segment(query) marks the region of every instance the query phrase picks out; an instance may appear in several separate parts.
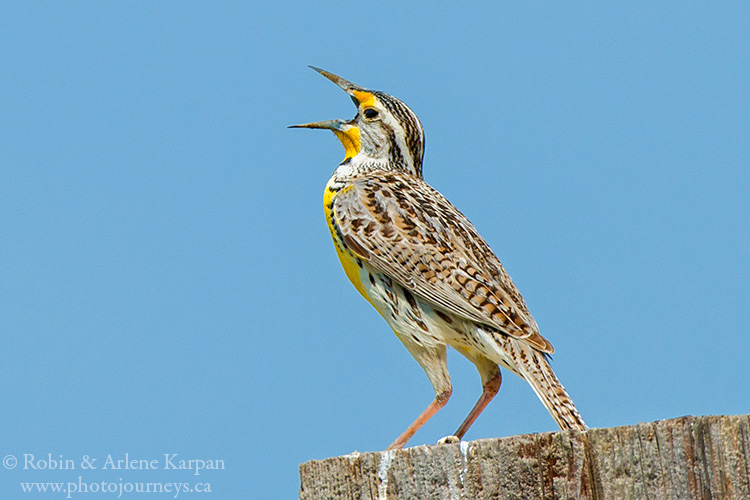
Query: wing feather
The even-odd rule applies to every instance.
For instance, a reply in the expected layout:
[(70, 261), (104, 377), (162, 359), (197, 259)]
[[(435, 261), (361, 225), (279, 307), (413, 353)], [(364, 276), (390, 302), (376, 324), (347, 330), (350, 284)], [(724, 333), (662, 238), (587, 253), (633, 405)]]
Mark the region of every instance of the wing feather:
[(542, 352), (553, 353), (553, 346), (540, 335), (536, 324), (519, 292), (493, 252), (466, 217), (438, 192), (420, 179), (396, 172), (376, 172), (358, 177), (338, 193), (333, 200), (334, 225), (342, 240), (352, 251), (379, 271), (388, 275), (406, 289), (450, 313), (498, 330), (513, 337), (524, 340)]

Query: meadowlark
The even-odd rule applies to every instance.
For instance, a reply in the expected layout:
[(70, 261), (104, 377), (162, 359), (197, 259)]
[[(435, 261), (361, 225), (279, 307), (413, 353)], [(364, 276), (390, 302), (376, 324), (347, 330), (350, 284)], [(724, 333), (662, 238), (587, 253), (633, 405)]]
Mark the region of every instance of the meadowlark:
[(561, 429), (586, 430), (587, 426), (548, 363), (553, 347), (541, 334), (521, 295), (496, 256), (468, 219), (445, 198), (423, 180), (424, 129), (415, 113), (400, 100), (380, 91), (369, 90), (324, 70), (311, 67), (346, 91), (357, 106), (357, 115), (351, 120), (338, 119), (291, 126), (332, 130), (345, 148), (345, 157), (326, 184), (324, 198), (325, 216), (338, 256), (346, 274), (357, 290), (375, 307), (425, 372), (434, 389), (435, 399), (388, 448), (402, 448), (420, 427), (447, 403), (452, 391), (446, 360), (446, 346), (451, 346), (471, 361), (478, 369), (483, 387), (482, 395), (456, 432), (440, 441), (453, 442), (460, 440), (501, 387), (501, 366), (520, 376), (528, 382)]

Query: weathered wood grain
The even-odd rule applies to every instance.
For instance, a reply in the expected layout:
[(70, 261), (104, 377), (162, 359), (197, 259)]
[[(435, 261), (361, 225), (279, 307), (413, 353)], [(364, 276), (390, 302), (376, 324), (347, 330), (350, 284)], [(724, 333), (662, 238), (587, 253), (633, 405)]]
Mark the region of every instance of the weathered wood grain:
[(300, 468), (301, 483), (300, 500), (464, 499), (469, 500), (499, 499), (684, 500), (750, 500), (750, 415), (687, 417), (615, 428), (592, 429), (584, 433), (573, 431), (516, 436), (443, 445), (421, 446), (398, 451), (361, 453), (304, 463)]

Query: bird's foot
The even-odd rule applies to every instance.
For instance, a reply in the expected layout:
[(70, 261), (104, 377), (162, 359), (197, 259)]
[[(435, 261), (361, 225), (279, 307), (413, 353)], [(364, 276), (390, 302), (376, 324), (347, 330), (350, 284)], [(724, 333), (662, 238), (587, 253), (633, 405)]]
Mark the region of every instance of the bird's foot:
[(460, 438), (454, 435), (450, 435), (442, 438), (437, 442), (438, 445), (459, 443), (460, 442)]

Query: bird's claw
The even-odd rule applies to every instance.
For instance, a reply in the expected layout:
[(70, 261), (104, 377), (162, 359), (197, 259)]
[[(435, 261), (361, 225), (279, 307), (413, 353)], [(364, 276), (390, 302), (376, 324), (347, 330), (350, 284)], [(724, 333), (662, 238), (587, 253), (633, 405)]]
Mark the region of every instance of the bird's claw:
[(450, 435), (442, 438), (437, 442), (438, 445), (459, 443), (460, 442), (460, 438), (454, 435)]

